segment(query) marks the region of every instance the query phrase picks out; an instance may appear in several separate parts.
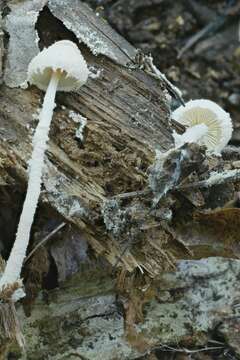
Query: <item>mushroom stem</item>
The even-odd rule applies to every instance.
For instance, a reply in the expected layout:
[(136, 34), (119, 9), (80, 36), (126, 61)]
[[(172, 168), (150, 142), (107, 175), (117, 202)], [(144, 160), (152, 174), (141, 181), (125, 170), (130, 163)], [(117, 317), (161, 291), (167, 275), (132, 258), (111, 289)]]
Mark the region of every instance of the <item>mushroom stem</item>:
[(189, 128), (181, 135), (174, 133), (173, 135), (176, 147), (179, 147), (186, 143), (190, 143), (194, 142), (197, 143), (207, 134), (208, 130), (208, 126), (207, 126), (204, 124), (198, 124)]
[(33, 222), (41, 189), (42, 175), (42, 171), (44, 163), (44, 155), (47, 145), (49, 130), (55, 104), (55, 97), (58, 84), (61, 73), (55, 70), (52, 74), (44, 99), (42, 110), (40, 114), (38, 126), (37, 127), (33, 139), (33, 151), (31, 159), (29, 163), (29, 179), (26, 197), (24, 203), (19, 223), (15, 241), (8, 260), (6, 266), (4, 273), (0, 280), (0, 291), (6, 286), (19, 280), (24, 259), (25, 258), (30, 236), (31, 227)]

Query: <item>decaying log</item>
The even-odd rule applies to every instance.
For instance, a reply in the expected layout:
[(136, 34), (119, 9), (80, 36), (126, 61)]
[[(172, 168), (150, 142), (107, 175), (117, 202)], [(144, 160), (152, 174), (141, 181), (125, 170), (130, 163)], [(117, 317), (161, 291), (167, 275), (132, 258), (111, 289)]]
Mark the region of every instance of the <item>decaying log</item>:
[[(30, 252), (49, 230), (49, 222), (68, 224), (48, 247), (40, 247), (26, 263), (24, 270), (27, 297), (18, 310), (26, 341), (27, 359), (134, 359), (164, 345), (183, 341), (190, 345), (204, 345), (207, 341), (206, 333), (220, 320), (234, 311), (233, 305), (240, 292), (238, 282), (240, 270), (240, 261), (215, 258), (199, 261), (181, 261), (177, 263), (177, 271), (172, 273), (177, 258), (189, 258), (191, 253), (185, 243), (174, 240), (174, 231), (165, 223), (171, 216), (170, 203), (174, 200), (170, 197), (158, 208), (154, 207), (155, 194), (149, 187), (149, 170), (155, 160), (156, 152), (169, 150), (172, 145), (169, 102), (164, 82), (149, 75), (135, 63), (136, 50), (78, 0), (8, 1), (8, 15), (4, 17), (4, 31), (6, 36), (3, 75), (4, 82), (0, 88), (0, 188), (2, 193), (13, 193), (9, 198), (19, 201), (18, 212), (20, 211), (27, 179), (27, 165), (31, 152), (31, 143), (43, 95), (36, 87), (27, 87), (26, 74), (29, 61), (41, 48), (61, 39), (70, 39), (80, 47), (93, 73), (87, 84), (76, 93), (58, 93), (44, 172), (41, 199), (30, 246)], [(193, 153), (193, 167), (200, 168), (204, 151), (197, 146), (186, 149)], [(46, 291), (41, 288), (44, 276), (50, 272), (57, 274), (54, 285), (45, 286)], [(21, 354), (12, 344), (6, 344), (1, 349), (3, 359), (10, 353)], [(14, 238), (13, 232), (10, 238), (0, 237), (2, 249), (10, 248)], [(165, 173), (171, 178), (171, 162)], [(161, 175), (156, 187), (163, 188)], [(184, 158), (184, 170), (189, 169)], [(1, 61), (1, 36), (0, 32), (0, 65)], [(151, 168), (157, 171), (157, 163)], [(169, 270), (163, 276), (162, 270)]]
[[(153, 160), (155, 149), (167, 150), (171, 143), (171, 134), (168, 125), (169, 112), (165, 97), (159, 83), (142, 71), (129, 69), (113, 62), (109, 58), (95, 55), (82, 43), (81, 48), (91, 68), (101, 74), (96, 78), (90, 79), (87, 85), (77, 94), (58, 94), (57, 99), (57, 107), (50, 137), (50, 143), (44, 177), (44, 185), (46, 192), (42, 197), (62, 215), (88, 234), (89, 241), (97, 254), (105, 253), (109, 261), (114, 265), (119, 252), (108, 240), (102, 225), (96, 227), (96, 222), (99, 218), (102, 204), (106, 199), (119, 193), (140, 190), (146, 186), (146, 170)], [(42, 97), (41, 92), (34, 88), (21, 90), (2, 86), (1, 97), (5, 99), (1, 104), (1, 126), (3, 133), (1, 148), (2, 153), (6, 154), (5, 163), (11, 162), (10, 170), (14, 168), (20, 177), (25, 176), (26, 165), (31, 153), (31, 139)], [(26, 67), (36, 50), (36, 40), (29, 52), (24, 40), (18, 41), (16, 18), (22, 15), (24, 5), (36, 20), (36, 2), (32, 11), (30, 2), (13, 7), (13, 15), (9, 14), (6, 21), (6, 28), (10, 32), (9, 49), (10, 53), (6, 63), (5, 83), (11, 87), (23, 84), (26, 79)], [(69, 38), (77, 42), (76, 36), (54, 17), (48, 8), (44, 8), (38, 17), (37, 25), (41, 46), (48, 45), (58, 38)], [(87, 123), (83, 131), (83, 140), (77, 138), (76, 133), (83, 117)], [(30, 24), (25, 24), (26, 30), (33, 34), (29, 39), (30, 43), (36, 38), (34, 24), (31, 20)], [(76, 25), (76, 14), (65, 4), (66, 18), (73, 14), (72, 23)], [(116, 45), (118, 38), (113, 43), (112, 53), (117, 49), (116, 57), (118, 59), (120, 45), (126, 48), (124, 39), (121, 44)], [(125, 262), (128, 269), (135, 268), (136, 264), (130, 258)], [(51, 0), (49, 7), (56, 11), (57, 5)], [(126, 60), (131, 61), (130, 54)], [(24, 20), (21, 16), (21, 27)], [(106, 46), (101, 39), (102, 47)], [(23, 49), (18, 49), (25, 46), (23, 58)], [(133, 60), (134, 49), (131, 54)], [(15, 63), (20, 56), (19, 62)]]
[[(56, 289), (49, 293), (48, 304), (40, 298), (36, 301), (31, 315), (28, 319), (21, 310), (19, 316), (24, 327), (27, 346), (31, 359), (36, 360), (50, 356), (54, 359), (72, 359), (79, 358), (92, 360), (102, 358), (107, 360), (118, 359), (136, 359), (156, 348), (164, 348), (164, 344), (174, 344), (180, 350), (182, 344), (189, 349), (195, 345), (203, 349), (207, 341), (207, 333), (222, 321), (222, 326), (228, 323), (230, 315), (233, 322), (235, 318), (235, 329), (239, 324), (238, 311), (240, 291), (238, 281), (240, 270), (239, 260), (230, 260), (219, 258), (212, 258), (199, 261), (183, 261), (179, 264), (176, 272), (166, 274), (153, 286), (143, 292), (135, 289), (135, 302), (127, 306), (137, 306), (137, 297), (147, 303), (144, 312), (144, 320), (133, 326), (124, 319), (115, 290), (114, 282), (102, 268), (101, 287), (97, 286), (99, 269), (92, 269), (72, 277), (71, 281), (66, 281), (60, 289)], [(155, 292), (155, 300), (149, 301), (153, 288)], [(133, 307), (130, 315), (135, 316)]]

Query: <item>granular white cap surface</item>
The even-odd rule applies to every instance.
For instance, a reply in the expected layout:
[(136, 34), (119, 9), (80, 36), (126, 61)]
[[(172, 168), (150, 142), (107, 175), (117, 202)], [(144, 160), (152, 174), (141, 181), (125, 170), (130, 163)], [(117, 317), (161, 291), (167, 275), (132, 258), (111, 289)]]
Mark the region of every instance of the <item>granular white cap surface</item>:
[(28, 80), (30, 83), (35, 85), (42, 90), (46, 91), (53, 71), (61, 72), (61, 76), (59, 80), (58, 90), (63, 91), (70, 91), (75, 90), (82, 86), (87, 80), (89, 73), (86, 62), (76, 44), (68, 40), (63, 40), (55, 43), (42, 51), (35, 57), (31, 61), (28, 68)]
[(175, 110), (172, 114), (173, 119), (187, 127), (187, 128), (202, 124), (206, 125), (208, 129), (207, 133), (201, 138), (200, 143), (206, 146), (209, 151), (216, 153), (220, 153), (221, 151), (227, 144), (231, 138), (232, 134), (232, 123), (230, 115), (225, 111), (218, 105), (212, 101), (203, 99), (197, 100), (192, 100), (186, 103), (185, 106), (181, 106)]

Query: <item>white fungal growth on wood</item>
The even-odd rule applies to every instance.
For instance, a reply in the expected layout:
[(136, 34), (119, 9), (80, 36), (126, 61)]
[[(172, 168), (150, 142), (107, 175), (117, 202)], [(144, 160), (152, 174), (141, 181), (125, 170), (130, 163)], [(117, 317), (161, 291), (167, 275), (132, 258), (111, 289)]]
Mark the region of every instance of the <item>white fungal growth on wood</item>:
[(32, 119), (35, 120), (39, 120), (40, 112), (41, 112), (41, 108), (37, 108), (35, 112), (35, 113), (32, 114)]
[(69, 113), (69, 116), (74, 122), (79, 124), (79, 128), (76, 130), (75, 137), (80, 140), (81, 140), (82, 143), (84, 137), (83, 133), (86, 125), (87, 123), (87, 118), (86, 118), (81, 115), (76, 113), (77, 112), (71, 111)]
[(94, 80), (100, 78), (103, 72), (103, 69), (100, 69), (94, 66), (90, 66), (89, 69), (89, 78), (94, 79)]
[(71, 217), (75, 216), (78, 217), (82, 217), (87, 215), (87, 213), (83, 206), (81, 205), (79, 200), (75, 199), (74, 199), (71, 206), (70, 205), (69, 212), (69, 216)]
[(218, 105), (210, 100), (201, 99), (199, 100), (192, 100), (185, 104), (185, 106), (181, 106), (172, 113), (172, 118), (188, 128), (186, 132), (182, 135), (178, 135), (174, 133), (175, 145), (180, 146), (185, 142), (196, 142), (207, 147), (207, 150), (216, 154), (220, 154), (222, 150), (227, 144), (231, 138), (232, 134), (232, 122), (229, 114)]
[(44, 168), (43, 175), (43, 180), (44, 186), (47, 192), (48, 201), (53, 203), (58, 212), (66, 218), (70, 218), (77, 217), (79, 218), (88, 216), (88, 212), (87, 208), (83, 203), (77, 194), (73, 193), (70, 197), (67, 189), (72, 186), (67, 177), (61, 173), (60, 175), (56, 166), (46, 159), (46, 164)]
[(26, 79), (25, 81), (24, 81), (19, 85), (21, 89), (25, 90), (26, 89), (28, 88), (28, 83)]
[[(189, 158), (188, 152), (184, 149), (171, 149), (164, 153), (156, 151), (156, 160), (153, 166), (149, 170), (149, 185), (152, 190), (154, 194), (153, 204), (156, 205), (160, 200), (163, 197), (177, 184), (181, 175), (181, 168), (182, 162)], [(170, 162), (171, 166), (169, 167)]]
[(225, 182), (225, 180), (229, 179), (240, 178), (240, 172), (238, 169), (235, 169), (231, 170), (226, 170), (222, 172), (211, 172), (209, 177), (205, 182), (205, 187), (209, 187), (215, 185), (221, 184)]
[(41, 189), (43, 167), (44, 165), (44, 157), (47, 146), (48, 136), (51, 121), (55, 104), (55, 96), (58, 89), (65, 91), (70, 91), (78, 88), (86, 82), (88, 77), (88, 69), (85, 61), (76, 45), (69, 41), (64, 40), (58, 42), (44, 50), (33, 59), (29, 65), (28, 72), (28, 78), (31, 83), (46, 91), (42, 109), (39, 118), (39, 122), (33, 138), (33, 152), (29, 164), (29, 178), (27, 192), (22, 211), (14, 244), (3, 275), (0, 280), (0, 292), (5, 287), (19, 281), (23, 262), (25, 257), (30, 235), (31, 228), (34, 218)]

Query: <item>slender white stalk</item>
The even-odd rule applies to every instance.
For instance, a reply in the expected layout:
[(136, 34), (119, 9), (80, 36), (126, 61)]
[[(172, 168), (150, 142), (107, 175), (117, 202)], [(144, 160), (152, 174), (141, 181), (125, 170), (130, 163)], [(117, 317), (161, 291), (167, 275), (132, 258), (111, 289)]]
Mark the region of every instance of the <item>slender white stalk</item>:
[(186, 143), (197, 143), (206, 135), (208, 131), (208, 127), (204, 124), (197, 124), (199, 125), (195, 125), (189, 128), (181, 135), (179, 135), (175, 133), (173, 135), (175, 142), (175, 146), (178, 147), (179, 147)]
[(14, 244), (3, 275), (0, 280), (0, 291), (5, 286), (19, 280), (24, 259), (26, 255), (26, 252), (29, 241), (31, 228), (36, 210), (38, 201), (40, 195), (42, 178), (42, 171), (44, 163), (44, 155), (47, 145), (49, 129), (55, 104), (55, 96), (59, 80), (59, 75), (57, 72), (53, 72), (49, 85), (46, 92), (41, 113), (39, 118), (39, 122), (33, 138), (33, 151), (29, 166), (29, 179), (27, 192), (17, 231), (15, 243)]

